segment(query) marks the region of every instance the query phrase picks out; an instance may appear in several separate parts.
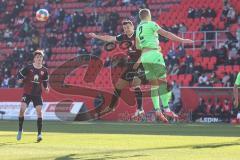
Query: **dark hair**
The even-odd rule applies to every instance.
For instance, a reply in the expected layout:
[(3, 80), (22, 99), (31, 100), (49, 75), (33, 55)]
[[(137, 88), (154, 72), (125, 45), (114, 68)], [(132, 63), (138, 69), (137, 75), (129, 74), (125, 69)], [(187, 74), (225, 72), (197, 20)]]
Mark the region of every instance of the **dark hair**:
[(33, 58), (37, 55), (42, 55), (44, 58), (44, 51), (42, 50), (36, 50), (35, 52), (34, 50), (33, 57)]
[(122, 25), (126, 25), (129, 24), (133, 25), (133, 22), (131, 20), (127, 19), (126, 19), (122, 21)]

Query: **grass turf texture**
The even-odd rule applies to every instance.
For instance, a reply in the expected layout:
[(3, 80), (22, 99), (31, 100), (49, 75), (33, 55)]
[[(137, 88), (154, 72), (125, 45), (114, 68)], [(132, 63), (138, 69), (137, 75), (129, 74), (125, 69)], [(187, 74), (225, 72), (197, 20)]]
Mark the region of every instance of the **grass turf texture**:
[(240, 126), (236, 126), (227, 124), (170, 124), (170, 125), (142, 123), (118, 123), (96, 122), (50, 122), (44, 121), (43, 141), (36, 144), (36, 121), (25, 121), (24, 126), (24, 133), (21, 141), (16, 141), (16, 134), (18, 123), (17, 121), (0, 121), (0, 160), (14, 159), (31, 160), (29, 159), (40, 160), (73, 160), (77, 159), (86, 160), (110, 160), (114, 159), (141, 160), (239, 160), (240, 156), (239, 152), (240, 148)]

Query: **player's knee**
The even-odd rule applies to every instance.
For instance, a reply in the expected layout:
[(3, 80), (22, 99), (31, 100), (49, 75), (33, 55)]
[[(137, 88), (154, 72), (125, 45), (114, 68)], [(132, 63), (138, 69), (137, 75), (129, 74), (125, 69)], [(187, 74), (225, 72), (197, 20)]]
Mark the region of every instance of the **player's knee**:
[(156, 78), (155, 80), (151, 80), (150, 82), (152, 86), (159, 86), (158, 80)]
[(116, 90), (117, 89), (121, 89), (121, 85), (115, 85)]
[(24, 112), (26, 111), (20, 109), (19, 116), (19, 117), (23, 117), (24, 116)]
[(134, 89), (136, 88), (140, 88), (141, 82), (139, 83), (134, 83), (132, 84)]
[(37, 117), (40, 118), (42, 118), (42, 113), (41, 106), (36, 106)]
[(117, 83), (115, 86), (116, 89), (120, 89), (124, 88), (124, 84), (122, 83)]
[(37, 113), (37, 117), (40, 118), (42, 118), (42, 111), (38, 111)]
[(136, 88), (140, 86), (141, 84), (141, 80), (139, 78), (135, 78), (133, 81), (133, 84), (132, 84), (134, 88)]
[(166, 79), (167, 78), (160, 78), (159, 80), (158, 78), (158, 82), (157, 80), (158, 85), (164, 85), (168, 83)]
[(23, 115), (24, 117), (25, 109), (26, 111), (26, 106), (25, 105), (21, 105), (19, 114), (21, 118)]

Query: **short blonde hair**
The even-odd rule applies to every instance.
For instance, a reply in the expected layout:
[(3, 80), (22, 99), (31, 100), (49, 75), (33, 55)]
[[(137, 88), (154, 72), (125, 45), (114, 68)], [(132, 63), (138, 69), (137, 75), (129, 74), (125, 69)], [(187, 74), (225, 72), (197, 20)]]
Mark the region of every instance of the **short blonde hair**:
[(146, 9), (140, 9), (139, 12), (139, 18), (142, 20), (146, 19), (148, 16), (151, 16), (151, 14), (150, 10), (145, 8)]

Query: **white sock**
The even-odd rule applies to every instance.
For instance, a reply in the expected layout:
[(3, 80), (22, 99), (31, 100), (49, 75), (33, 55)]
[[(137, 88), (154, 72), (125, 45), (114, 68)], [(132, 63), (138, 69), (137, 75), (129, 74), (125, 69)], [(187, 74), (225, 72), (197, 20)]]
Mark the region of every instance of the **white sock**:
[(163, 110), (166, 112), (171, 112), (170, 108), (167, 108)]

